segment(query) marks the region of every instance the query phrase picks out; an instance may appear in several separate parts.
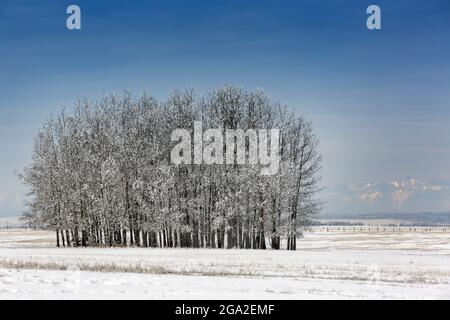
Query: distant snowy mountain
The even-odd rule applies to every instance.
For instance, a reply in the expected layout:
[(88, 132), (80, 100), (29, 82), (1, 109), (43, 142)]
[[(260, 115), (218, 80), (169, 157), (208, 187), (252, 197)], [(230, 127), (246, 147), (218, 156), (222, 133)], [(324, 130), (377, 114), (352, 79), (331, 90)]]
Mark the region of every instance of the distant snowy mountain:
[(450, 181), (444, 180), (431, 180), (426, 182), (411, 178), (382, 183), (379, 182), (362, 184), (357, 186), (337, 185), (331, 187), (325, 188), (322, 195), (326, 203), (324, 214), (361, 214), (377, 212), (403, 212), (407, 213), (420, 212), (450, 212)]

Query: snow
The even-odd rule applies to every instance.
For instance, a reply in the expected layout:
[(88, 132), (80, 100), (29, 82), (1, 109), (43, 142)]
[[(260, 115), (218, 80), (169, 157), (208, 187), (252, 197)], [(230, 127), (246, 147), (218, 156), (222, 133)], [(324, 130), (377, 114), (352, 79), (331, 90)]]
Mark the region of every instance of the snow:
[(349, 228), (344, 232), (336, 227), (320, 228), (299, 240), (297, 251), (184, 249), (116, 248), (53, 248), (54, 234), (42, 231), (0, 230), (0, 299), (60, 299), (97, 298), (108, 299), (292, 299), (450, 299), (450, 230), (417, 228), (411, 232), (406, 227), (400, 231), (377, 232)]
[(404, 285), (377, 283), (370, 283), (363, 281), (353, 281), (310, 279), (259, 278), (186, 276), (174, 275), (156, 275), (86, 272), (53, 271), (43, 270), (6, 270), (0, 269), (0, 299), (141, 299), (340, 299), (402, 299), (406, 298), (423, 299), (449, 299), (450, 295), (448, 285), (440, 285), (428, 286), (411, 284), (405, 289)]

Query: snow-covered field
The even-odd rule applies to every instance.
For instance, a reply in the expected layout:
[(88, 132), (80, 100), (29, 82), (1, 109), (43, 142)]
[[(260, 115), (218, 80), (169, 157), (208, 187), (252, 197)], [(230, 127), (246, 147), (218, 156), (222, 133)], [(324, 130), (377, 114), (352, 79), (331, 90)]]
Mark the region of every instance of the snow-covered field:
[(133, 299), (300, 299), (322, 298), (331, 299), (450, 299), (450, 228), (404, 228), (400, 230), (367, 228), (318, 227), (298, 242), (298, 251), (185, 249), (109, 248), (54, 248), (54, 234), (43, 231), (0, 230), (0, 299), (32, 298), (43, 299), (70, 298)]

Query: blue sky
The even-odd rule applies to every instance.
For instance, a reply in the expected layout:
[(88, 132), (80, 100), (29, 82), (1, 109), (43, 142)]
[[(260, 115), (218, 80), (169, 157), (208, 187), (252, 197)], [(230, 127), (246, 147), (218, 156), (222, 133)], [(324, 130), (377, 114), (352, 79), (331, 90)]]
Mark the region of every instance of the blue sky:
[[(0, 217), (21, 214), (25, 192), (13, 172), (22, 169), (30, 159), (33, 138), (45, 118), (65, 106), (70, 108), (77, 99), (85, 96), (100, 97), (105, 93), (120, 92), (129, 89), (136, 93), (146, 91), (164, 100), (173, 88), (191, 87), (203, 91), (225, 84), (233, 84), (247, 88), (263, 87), (274, 97), (290, 105), (313, 122), (320, 139), (323, 158), (323, 185), (329, 187), (342, 184), (348, 186), (374, 181), (389, 181), (410, 177), (427, 181), (432, 179), (449, 180), (450, 176), (450, 3), (446, 1), (343, 1), (238, 1), (232, 0), (178, 1), (39, 1), (1, 0), (0, 12)], [(379, 4), (382, 12), (382, 30), (370, 31), (365, 27), (366, 7), (371, 4)], [(66, 7), (71, 4), (80, 5), (82, 13), (82, 31), (66, 30)], [(332, 201), (325, 211), (345, 210)]]

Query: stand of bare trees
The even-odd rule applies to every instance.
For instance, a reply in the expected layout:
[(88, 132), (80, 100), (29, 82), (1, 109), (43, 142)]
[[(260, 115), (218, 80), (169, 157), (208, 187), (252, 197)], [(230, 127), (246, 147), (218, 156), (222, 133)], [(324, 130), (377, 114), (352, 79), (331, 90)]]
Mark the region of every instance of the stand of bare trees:
[[(309, 224), (310, 218), (321, 208), (316, 196), (318, 189), (320, 158), (317, 149), (318, 140), (314, 134), (310, 123), (288, 111), (285, 106), (273, 102), (261, 91), (250, 92), (234, 87), (222, 87), (201, 97), (190, 90), (174, 92), (167, 101), (162, 103), (147, 94), (137, 98), (128, 93), (121, 96), (110, 95), (95, 103), (87, 99), (78, 103), (71, 116), (64, 111), (46, 122), (36, 138), (31, 162), (20, 176), (30, 190), (30, 199), (24, 218), (31, 226), (55, 230), (58, 246), (132, 246), (155, 247), (230, 248), (281, 249), (282, 239), (287, 239), (287, 249), (295, 251), (297, 238)], [(177, 128), (193, 129), (194, 120), (201, 120), (205, 128), (276, 128), (280, 128), (280, 169), (276, 175), (261, 176), (257, 165), (173, 165), (170, 161), (170, 153), (175, 143), (171, 141), (171, 132)]]

